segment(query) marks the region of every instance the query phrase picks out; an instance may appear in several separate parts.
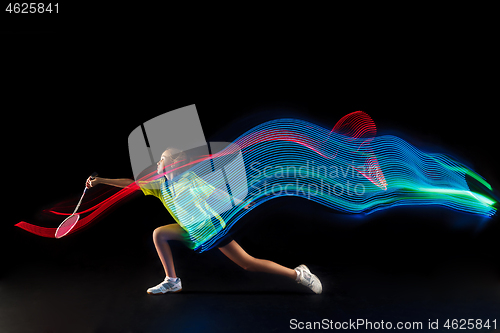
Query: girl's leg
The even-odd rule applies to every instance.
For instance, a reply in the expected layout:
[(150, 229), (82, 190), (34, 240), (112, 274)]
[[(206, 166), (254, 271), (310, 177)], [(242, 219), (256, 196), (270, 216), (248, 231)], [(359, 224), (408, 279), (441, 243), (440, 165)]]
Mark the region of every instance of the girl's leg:
[(168, 243), (169, 240), (179, 240), (181, 241), (185, 239), (185, 231), (176, 223), (156, 228), (153, 233), (153, 237), (154, 243), (160, 259), (164, 268), (166, 276), (168, 277), (177, 278), (175, 271), (172, 254), (170, 247)]
[(295, 280), (297, 278), (297, 274), (295, 270), (282, 266), (274, 262), (268, 260), (258, 259), (251, 256), (243, 250), (239, 244), (233, 240), (230, 243), (223, 247), (219, 248), (227, 257), (244, 269), (250, 271), (264, 272), (274, 274), (283, 275)]

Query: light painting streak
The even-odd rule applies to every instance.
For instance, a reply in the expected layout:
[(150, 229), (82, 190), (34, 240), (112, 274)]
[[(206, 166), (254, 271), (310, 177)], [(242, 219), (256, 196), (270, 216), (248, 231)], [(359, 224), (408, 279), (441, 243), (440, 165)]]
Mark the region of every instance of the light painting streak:
[[(437, 205), (460, 211), (490, 217), (496, 213), (496, 201), (486, 195), (470, 191), (465, 175), (470, 176), (491, 190), (491, 186), (478, 174), (463, 164), (445, 155), (423, 152), (399, 137), (389, 135), (377, 136), (374, 121), (363, 111), (356, 111), (345, 116), (330, 130), (309, 122), (298, 119), (278, 119), (263, 123), (242, 134), (226, 149), (210, 156), (201, 156), (187, 166), (181, 166), (183, 173), (174, 178), (174, 183), (189, 180), (193, 186), (184, 186), (182, 191), (169, 202), (169, 207), (176, 220), (189, 234), (196, 251), (201, 252), (211, 249), (244, 216), (251, 210), (270, 199), (282, 196), (295, 196), (314, 201), (330, 208), (348, 213), (369, 213), (397, 206), (416, 206)], [(246, 185), (232, 190), (231, 197), (246, 193), (242, 203), (226, 208), (232, 201), (217, 192), (211, 161), (229, 159), (235, 152), (235, 146), (241, 150), (245, 168), (243, 176), (238, 170), (225, 169), (229, 177), (237, 178)], [(115, 207), (140, 189), (138, 181), (79, 214), (89, 214), (81, 219), (68, 235), (77, 231), (100, 219), (103, 213)], [(56, 228), (46, 228), (20, 221), (16, 226), (40, 236), (53, 238)], [(160, 181), (162, 176), (153, 173), (142, 178), (141, 182)], [(250, 209), (242, 209), (249, 202), (255, 203)]]

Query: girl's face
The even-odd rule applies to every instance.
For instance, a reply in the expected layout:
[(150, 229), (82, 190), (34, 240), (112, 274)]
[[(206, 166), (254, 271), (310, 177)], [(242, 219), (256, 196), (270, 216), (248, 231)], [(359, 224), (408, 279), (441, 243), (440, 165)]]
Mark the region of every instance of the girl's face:
[(160, 159), (157, 163), (157, 173), (160, 174), (165, 172), (165, 167), (173, 163), (174, 162), (172, 158), (171, 159), (171, 154), (167, 151), (166, 151), (162, 154)]

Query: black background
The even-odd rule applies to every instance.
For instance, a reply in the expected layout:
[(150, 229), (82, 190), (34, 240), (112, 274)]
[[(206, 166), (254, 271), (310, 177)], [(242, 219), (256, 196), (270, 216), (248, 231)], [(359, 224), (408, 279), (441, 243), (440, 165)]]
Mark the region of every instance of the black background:
[[(177, 30), (158, 31), (129, 29), (115, 30), (110, 23), (98, 29), (65, 31), (60, 27), (4, 35), (2, 110), (4, 216), (2, 220), (2, 280), (6, 282), (45, 279), (53, 282), (52, 294), (64, 298), (57, 286), (67, 273), (92, 279), (94, 274), (111, 287), (115, 281), (139, 273), (145, 281), (128, 281), (142, 293), (164, 277), (151, 237), (154, 228), (174, 221), (157, 200), (139, 195), (82, 232), (58, 240), (39, 237), (13, 226), (21, 220), (48, 227), (57, 227), (57, 221), (45, 219), (39, 212), (67, 199), (77, 202), (87, 177), (94, 171), (107, 178), (132, 178), (127, 145), (128, 134), (138, 125), (158, 115), (191, 104), (196, 104), (207, 141), (229, 141), (264, 121), (284, 117), (301, 118), (331, 129), (342, 116), (357, 109), (367, 112), (377, 125), (379, 135), (394, 134), (428, 152), (446, 152), (460, 159), (488, 180), (495, 189), (500, 188), (496, 165), (498, 148), (495, 92), (490, 77), (489, 47), (472, 39), (452, 39), (401, 44), (399, 38), (380, 45), (375, 38), (363, 45), (338, 46), (312, 29), (301, 41), (277, 28), (272, 34), (246, 29), (234, 33), (206, 32), (203, 25), (197, 26), (192, 34), (181, 35)], [(292, 267), (305, 262), (327, 278), (343, 272), (356, 272), (398, 285), (413, 297), (421, 287), (430, 292), (429, 305), (447, 298), (438, 292), (446, 285), (453, 294), (484, 284), (498, 293), (499, 276), (498, 239), (500, 234), (497, 216), (487, 219), (439, 207), (396, 208), (360, 218), (341, 214), (300, 198), (277, 198), (246, 214), (245, 227), (235, 237), (250, 254)], [(185, 290), (212, 277), (216, 286), (198, 290), (251, 291), (262, 287), (216, 250), (197, 255), (174, 243), (173, 248), (179, 277), (184, 277)], [(322, 308), (342, 304), (342, 286), (322, 280), (327, 292), (338, 291)], [(472, 308), (483, 307), (485, 316), (494, 312), (471, 292), (463, 302)], [(416, 321), (423, 306), (399, 316)], [(37, 319), (32, 324), (47, 329), (49, 320)], [(303, 314), (302, 320), (316, 320), (314, 311)], [(392, 319), (396, 301), (392, 308), (380, 312)], [(11, 313), (22, 314), (23, 302), (18, 305)], [(286, 320), (276, 327), (288, 328)], [(275, 326), (262, 322), (262, 329)], [(279, 278), (269, 282), (280, 286)], [(84, 301), (72, 298), (71, 304)]]

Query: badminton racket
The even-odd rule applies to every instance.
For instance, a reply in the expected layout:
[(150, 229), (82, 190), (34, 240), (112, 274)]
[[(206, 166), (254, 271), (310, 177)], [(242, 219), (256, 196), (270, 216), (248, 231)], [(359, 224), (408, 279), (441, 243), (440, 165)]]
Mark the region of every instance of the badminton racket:
[[(80, 215), (76, 213), (79, 207), (86, 192), (87, 188), (86, 186), (81, 197), (73, 213), (69, 216), (60, 224), (55, 233), (55, 238), (60, 238), (64, 236), (70, 232), (76, 224), (78, 222)], [(93, 181), (98, 174), (95, 172), (90, 176), (92, 181)]]

